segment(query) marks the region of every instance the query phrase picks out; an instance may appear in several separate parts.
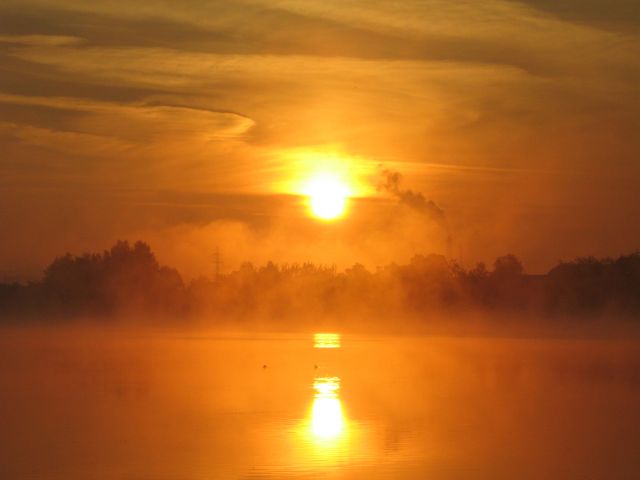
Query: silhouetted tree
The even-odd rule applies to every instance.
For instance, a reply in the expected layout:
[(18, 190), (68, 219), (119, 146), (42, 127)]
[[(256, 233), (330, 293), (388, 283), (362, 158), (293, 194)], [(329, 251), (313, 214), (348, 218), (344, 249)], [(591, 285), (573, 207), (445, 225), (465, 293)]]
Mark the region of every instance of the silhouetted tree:
[(618, 312), (637, 316), (640, 312), (640, 253), (622, 256), (615, 260), (588, 257), (560, 263), (545, 275), (526, 275), (519, 259), (511, 254), (496, 258), (492, 272), (482, 262), (468, 270), (440, 255), (416, 255), (405, 265), (390, 264), (370, 272), (362, 264), (356, 264), (340, 273), (334, 266), (315, 265), (311, 263), (277, 265), (271, 262), (259, 267), (244, 262), (238, 269), (214, 281), (203, 277), (194, 280), (186, 287), (177, 271), (159, 264), (148, 244), (120, 241), (107, 251), (77, 256), (67, 254), (57, 258), (45, 269), (42, 281), (28, 284), (0, 284), (0, 316), (57, 314), (64, 317), (83, 315), (115, 316), (124, 313), (206, 316), (214, 315), (217, 319), (253, 319), (257, 317), (284, 320), (294, 318), (299, 322), (328, 315), (348, 319), (355, 313), (363, 317), (385, 314), (395, 321), (407, 313), (423, 316), (437, 309), (478, 308), (490, 311), (509, 311), (518, 310), (542, 313), (579, 315)]
[(507, 255), (499, 257), (494, 261), (494, 269), (492, 273), (493, 277), (508, 278), (515, 278), (523, 274), (524, 270), (522, 264), (518, 258), (512, 254), (507, 254)]

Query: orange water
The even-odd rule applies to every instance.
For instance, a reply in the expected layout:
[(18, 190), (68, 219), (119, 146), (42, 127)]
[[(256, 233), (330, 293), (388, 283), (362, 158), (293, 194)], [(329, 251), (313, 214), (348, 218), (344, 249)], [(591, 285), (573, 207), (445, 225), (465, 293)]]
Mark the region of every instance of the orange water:
[(5, 334), (0, 341), (0, 479), (245, 479), (332, 478), (351, 479), (640, 479), (640, 350), (635, 342), (366, 336), (332, 335), (237, 335), (58, 331), (33, 334), (24, 332)]

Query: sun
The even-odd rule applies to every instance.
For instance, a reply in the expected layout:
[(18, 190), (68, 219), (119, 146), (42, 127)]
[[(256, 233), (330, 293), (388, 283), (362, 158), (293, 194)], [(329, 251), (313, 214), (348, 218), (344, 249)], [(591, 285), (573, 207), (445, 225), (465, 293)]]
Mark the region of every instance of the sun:
[(304, 190), (309, 200), (309, 204), (312, 214), (318, 218), (325, 220), (333, 220), (343, 215), (346, 209), (347, 204), (347, 200), (350, 194), (349, 188), (339, 177), (329, 174), (318, 174), (309, 180)]

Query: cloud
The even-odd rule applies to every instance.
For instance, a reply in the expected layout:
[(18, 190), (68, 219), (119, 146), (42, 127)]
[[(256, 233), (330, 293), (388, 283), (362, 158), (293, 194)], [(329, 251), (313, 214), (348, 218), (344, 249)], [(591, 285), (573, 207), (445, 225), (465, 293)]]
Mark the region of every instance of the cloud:
[[(61, 135), (91, 136), (96, 145), (101, 144), (99, 138), (121, 141), (121, 146), (140, 144), (146, 145), (151, 141), (165, 140), (173, 136), (187, 137), (193, 140), (207, 141), (218, 139), (233, 139), (243, 135), (255, 124), (251, 119), (233, 112), (222, 112), (171, 105), (125, 104), (59, 97), (41, 97), (0, 94), (0, 103), (16, 105), (46, 107), (54, 110), (79, 112), (81, 116), (68, 121), (66, 125), (58, 129)], [(20, 130), (20, 125), (5, 123), (5, 128)], [(31, 129), (32, 132), (41, 131), (43, 135), (34, 135), (43, 140), (45, 129)], [(29, 134), (22, 134), (22, 139), (28, 142)], [(74, 148), (73, 141), (68, 147)]]
[[(4, 144), (6, 156), (0, 162), (0, 171), (16, 185), (26, 186), (48, 174), (51, 186), (78, 184), (105, 186), (139, 187), (152, 184), (159, 188), (184, 188), (186, 184), (202, 188), (222, 188), (232, 181), (237, 186), (242, 184), (240, 171), (245, 168), (246, 156), (243, 152), (246, 148), (241, 138), (253, 127), (254, 121), (240, 114), (172, 105), (158, 105), (138, 103), (127, 104), (61, 97), (40, 97), (0, 94), (0, 105), (12, 106), (14, 113), (19, 109), (48, 109), (52, 114), (44, 116), (40, 110), (35, 111), (38, 121), (34, 122), (30, 116), (13, 114), (15, 121), (0, 121), (0, 143)], [(39, 168), (33, 162), (37, 157)]]
[(604, 0), (564, 0), (560, 2), (556, 0), (509, 0), (515, 3), (529, 6), (534, 9), (567, 21), (587, 24), (602, 28), (620, 31), (633, 32), (637, 33), (640, 26), (640, 11), (636, 0), (618, 0), (614, 1)]
[(78, 44), (83, 40), (75, 36), (53, 35), (0, 35), (0, 43), (20, 45), (30, 46), (51, 47), (74, 45)]
[[(168, 0), (91, 2), (80, 0), (6, 0), (0, 8), (0, 95), (1, 203), (12, 223), (25, 234), (13, 233), (14, 245), (21, 245), (33, 226), (24, 222), (55, 204), (54, 197), (73, 190), (75, 198), (51, 213), (63, 222), (83, 202), (102, 215), (103, 228), (90, 241), (133, 230), (119, 227), (122, 215), (135, 210), (135, 225), (151, 219), (150, 231), (177, 224), (198, 227), (225, 215), (245, 221), (249, 211), (262, 219), (281, 214), (277, 208), (239, 207), (225, 196), (204, 201), (201, 197), (214, 193), (251, 194), (273, 192), (291, 176), (293, 168), (285, 153), (296, 149), (323, 152), (328, 144), (367, 165), (385, 164), (410, 176), (413, 191), (391, 180), (387, 192), (415, 208), (396, 208), (385, 220), (409, 244), (402, 254), (432, 245), (444, 232), (437, 219), (440, 202), (447, 206), (446, 220), (460, 243), (466, 242), (470, 258), (522, 248), (553, 263), (558, 247), (535, 244), (563, 236), (567, 248), (578, 239), (600, 249), (607, 220), (582, 219), (580, 235), (554, 235), (554, 224), (538, 213), (554, 197), (556, 205), (584, 205), (583, 189), (594, 204), (612, 202), (628, 219), (637, 216), (637, 202), (613, 195), (616, 174), (638, 184), (638, 76), (640, 72), (640, 39), (637, 33), (575, 19), (587, 15), (596, 21), (604, 2), (541, 2), (413, 0), (393, 4), (382, 0), (287, 0), (215, 1), (184, 0), (178, 8)], [(88, 230), (68, 222), (63, 229), (54, 225), (36, 238), (59, 236), (58, 251), (68, 242), (80, 242)], [(362, 220), (363, 231), (353, 242), (384, 262), (383, 247), (394, 243), (376, 239)], [(514, 234), (514, 219), (534, 216), (541, 227), (539, 236)], [(121, 191), (182, 192), (181, 200), (123, 195)], [(617, 2), (604, 17), (633, 17), (629, 5)], [(638, 239), (622, 219), (618, 224), (621, 239), (630, 244)], [(97, 191), (106, 193), (98, 199), (91, 197)]]

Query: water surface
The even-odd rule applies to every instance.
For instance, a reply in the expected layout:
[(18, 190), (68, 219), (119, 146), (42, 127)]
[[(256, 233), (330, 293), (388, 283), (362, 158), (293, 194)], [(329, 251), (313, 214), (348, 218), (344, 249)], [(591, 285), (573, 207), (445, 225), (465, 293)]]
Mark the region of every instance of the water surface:
[(286, 479), (290, 478), (391, 479), (635, 479), (640, 477), (640, 359), (637, 342), (619, 341), (357, 336), (328, 332), (322, 335), (239, 335), (80, 331), (51, 331), (40, 332), (5, 332), (0, 342), (0, 479)]

